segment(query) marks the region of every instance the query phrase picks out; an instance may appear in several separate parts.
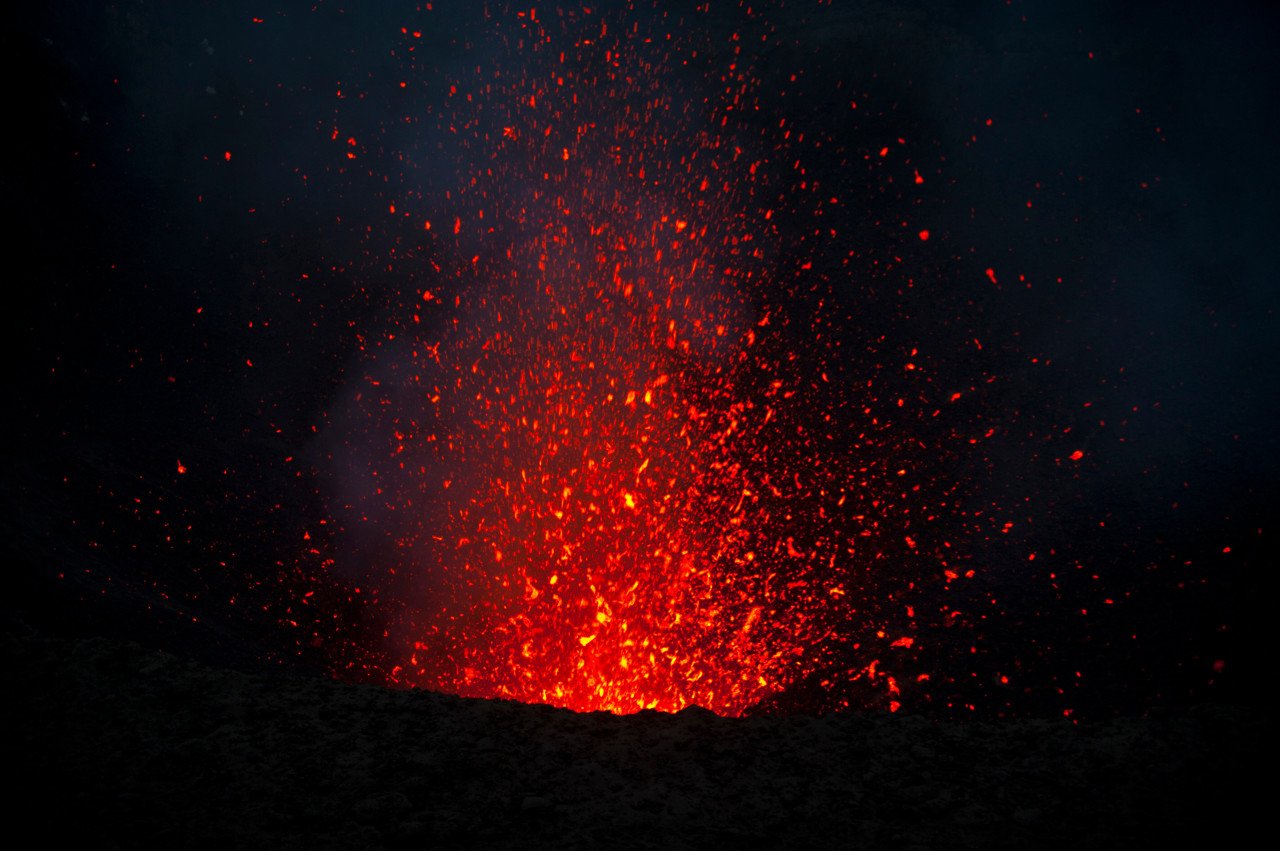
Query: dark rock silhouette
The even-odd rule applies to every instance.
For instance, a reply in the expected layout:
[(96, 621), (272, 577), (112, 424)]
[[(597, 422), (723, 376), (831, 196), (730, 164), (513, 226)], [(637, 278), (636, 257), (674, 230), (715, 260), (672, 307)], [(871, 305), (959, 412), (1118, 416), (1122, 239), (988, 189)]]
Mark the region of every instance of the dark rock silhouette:
[(6, 639), (10, 724), (3, 759), (19, 783), (11, 819), (36, 829), (45, 840), (76, 839), (101, 847), (557, 847), (723, 847), (1086, 848), (1185, 847), (1190, 837), (1209, 837), (1221, 848), (1243, 833), (1262, 790), (1250, 791), (1250, 762), (1260, 759), (1267, 726), (1257, 711), (1218, 706), (1189, 708), (1078, 726), (1059, 718), (972, 723), (890, 715), (725, 719), (695, 708), (677, 714), (581, 715), (546, 707), (339, 684), (325, 679), (224, 670), (127, 643), (27, 637)]

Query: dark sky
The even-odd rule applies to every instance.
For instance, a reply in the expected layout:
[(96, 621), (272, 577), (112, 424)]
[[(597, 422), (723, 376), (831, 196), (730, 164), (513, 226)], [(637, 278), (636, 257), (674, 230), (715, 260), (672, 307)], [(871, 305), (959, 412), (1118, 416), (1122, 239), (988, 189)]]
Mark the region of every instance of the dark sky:
[[(962, 630), (929, 615), (911, 624), (922, 649), (904, 669), (934, 672), (915, 705), (970, 704), (1013, 713), (1108, 708), (1256, 692), (1277, 497), (1276, 173), (1276, 15), (1261, 4), (939, 2), (732, 5), (660, 4), (666, 13), (600, 4), (599, 18), (705, 48), (697, 61), (665, 69), (667, 86), (692, 102), (715, 93), (710, 72), (736, 42), (759, 92), (759, 116), (726, 131), (760, 145), (779, 119), (829, 143), (806, 153), (807, 175), (847, 202), (779, 219), (767, 261), (779, 269), (808, 262), (817, 278), (742, 297), (783, 317), (776, 344), (802, 353), (794, 369), (838, 375), (829, 400), (861, 399), (863, 377), (875, 374), (886, 399), (907, 383), (880, 373), (893, 354), (919, 348), (937, 394), (965, 391), (952, 425), (923, 418), (902, 424), (932, 493), (952, 507), (936, 536), (958, 540), (957, 562), (977, 575), (965, 587), (923, 588), (924, 568), (905, 568), (887, 596), (909, 587), (931, 611), (964, 610)], [(364, 465), (389, 427), (352, 400), (367, 376), (390, 378), (400, 362), (392, 345), (370, 354), (367, 342), (397, 327), (422, 290), (450, 291), (449, 256), (498, 241), (447, 242), (462, 190), (487, 161), (449, 122), (466, 112), (445, 96), (457, 84), (491, 107), (477, 79), (499, 68), (510, 79), (545, 72), (547, 60), (511, 42), (515, 8), (492, 4), (172, 4), (56, 2), (22, 8), (3, 37), (15, 97), (4, 179), (10, 214), (5, 520), (15, 580), (5, 605), (16, 616), (54, 628), (110, 632), (242, 661), (270, 656), (339, 667), (392, 616), (349, 598), (351, 587), (381, 581), (372, 565), (404, 530), (353, 495), (345, 470)], [(323, 615), (299, 606), (321, 559), (332, 557), (334, 582), (318, 589)], [(781, 704), (823, 708), (840, 702), (801, 682)], [(894, 181), (852, 155), (886, 147)], [(555, 38), (569, 40), (550, 7), (537, 9)], [(840, 346), (813, 355), (818, 325)], [(310, 617), (306, 640), (280, 625)], [(823, 676), (851, 662), (830, 650)], [(692, 131), (673, 118), (672, 139)]]

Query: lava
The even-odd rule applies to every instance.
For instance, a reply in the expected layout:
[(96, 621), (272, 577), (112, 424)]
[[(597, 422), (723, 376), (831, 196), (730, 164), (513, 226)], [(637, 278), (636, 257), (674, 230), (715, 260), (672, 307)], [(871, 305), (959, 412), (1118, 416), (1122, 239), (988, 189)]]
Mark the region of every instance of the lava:
[[(1247, 201), (1268, 136), (1254, 88), (1233, 86), (1242, 57), (1270, 57), (1260, 36), (1210, 56), (1201, 31), (1235, 42), (1212, 14), (1152, 39), (1107, 4), (1067, 17), (961, 3), (934, 10), (791, 0), (612, 0), (598, 4), (396, 3), (265, 11), (225, 4), (39, 5), (18, 22), (37, 143), (17, 175), (19, 242), (36, 265), (15, 316), (8, 517), (17, 573), (7, 597), (37, 625), (137, 639), (212, 661), (318, 671), (344, 680), (622, 712), (700, 705), (728, 715), (894, 709), (942, 715), (1099, 717), (1181, 701), (1253, 699), (1259, 686), (1275, 483), (1273, 393), (1266, 380), (1270, 268), (1244, 226), (1270, 209)], [(1230, 126), (1239, 156), (1202, 157)], [(1197, 73), (1169, 75), (1171, 57)]]
[[(378, 561), (384, 597), (392, 597), (380, 656), (360, 676), (461, 694), (618, 712), (698, 706), (738, 715), (835, 663), (843, 680), (865, 682), (877, 704), (896, 709), (901, 695), (893, 664), (916, 644), (893, 591), (873, 587), (890, 551), (916, 551), (909, 514), (921, 491), (899, 456), (920, 440), (888, 428), (881, 406), (904, 409), (904, 396), (883, 399), (872, 375), (837, 390), (831, 375), (846, 371), (830, 319), (796, 316), (797, 292), (820, 293), (831, 284), (816, 267), (831, 260), (787, 239), (823, 236), (820, 213), (841, 199), (807, 177), (802, 158), (822, 145), (784, 119), (762, 126), (753, 104), (760, 81), (739, 63), (739, 33), (725, 46), (667, 32), (652, 33), (583, 11), (546, 21), (529, 11), (491, 22), (501, 49), (520, 52), (522, 72), (512, 76), (501, 61), (453, 83), (433, 118), (456, 154), (441, 210), (410, 191), (387, 202), (390, 214), (422, 219), (419, 249), (437, 274), (402, 300), (386, 330), (363, 336), (362, 387), (348, 399), (338, 502), (349, 509), (337, 527), (371, 526), (384, 543), (347, 557)], [(912, 410), (930, 402), (926, 385), (918, 381)], [(913, 347), (904, 371), (913, 378), (923, 357)], [(887, 145), (865, 160), (886, 169)], [(768, 39), (771, 26), (756, 21), (752, 38)]]

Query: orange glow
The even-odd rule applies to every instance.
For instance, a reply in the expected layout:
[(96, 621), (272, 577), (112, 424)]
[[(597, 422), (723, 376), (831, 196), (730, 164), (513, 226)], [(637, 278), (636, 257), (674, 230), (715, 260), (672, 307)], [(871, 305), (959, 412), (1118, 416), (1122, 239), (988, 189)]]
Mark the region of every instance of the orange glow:
[[(371, 364), (358, 401), (372, 422), (394, 422), (371, 439), (389, 452), (368, 465), (369, 519), (392, 515), (400, 522), (386, 572), (408, 589), (385, 631), (387, 681), (470, 696), (540, 702), (582, 711), (679, 710), (691, 704), (738, 716), (839, 658), (885, 709), (906, 701), (891, 674), (917, 643), (864, 604), (875, 574), (898, 559), (931, 559), (936, 548), (926, 525), (911, 526), (918, 448), (903, 429), (888, 432), (877, 419), (937, 410), (945, 398), (867, 386), (821, 358), (822, 346), (775, 306), (797, 279), (816, 291), (830, 265), (806, 243), (782, 247), (778, 236), (817, 191), (803, 178), (804, 128), (785, 126), (762, 136), (754, 123), (735, 133), (726, 119), (747, 96), (741, 76), (725, 71), (723, 100), (705, 123), (640, 48), (593, 25), (590, 37), (554, 45), (552, 73), (457, 82), (442, 104), (441, 128), (475, 139), (474, 159), (430, 217), (412, 231), (424, 246), (395, 336), (359, 338)], [(932, 375), (930, 358), (913, 350), (890, 371), (924, 385)], [(876, 168), (900, 167), (900, 141), (880, 151)], [(400, 194), (403, 215), (416, 216), (417, 198)], [(849, 202), (823, 189), (822, 204)], [(530, 14), (520, 26), (543, 32)]]

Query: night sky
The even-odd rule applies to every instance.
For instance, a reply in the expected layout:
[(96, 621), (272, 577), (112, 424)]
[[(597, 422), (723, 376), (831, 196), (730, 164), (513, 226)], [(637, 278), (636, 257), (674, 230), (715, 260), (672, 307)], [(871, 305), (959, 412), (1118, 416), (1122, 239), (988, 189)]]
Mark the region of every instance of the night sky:
[[(647, 628), (674, 649), (662, 675), (680, 697), (727, 713), (882, 708), (955, 714), (1099, 716), (1191, 701), (1252, 700), (1275, 673), (1263, 670), (1277, 499), (1276, 62), (1277, 16), (1262, 4), (949, 2), (920, 3), (646, 3), (520, 7), (496, 3), (50, 3), (21, 8), (3, 35), (13, 97), (5, 178), (9, 215), (4, 517), (7, 617), (47, 631), (128, 638), (234, 665), (302, 667), (349, 680), (538, 699), (605, 653), (627, 653), (620, 595), (639, 582), (632, 636)], [(589, 588), (599, 640), (545, 602), (576, 582)], [(635, 493), (614, 490), (637, 428), (652, 436), (654, 485), (625, 469)], [(729, 700), (680, 684), (692, 670), (768, 684)], [(591, 518), (550, 534), (552, 497)], [(528, 421), (565, 425), (558, 455)], [(571, 708), (618, 708), (570, 690)]]

